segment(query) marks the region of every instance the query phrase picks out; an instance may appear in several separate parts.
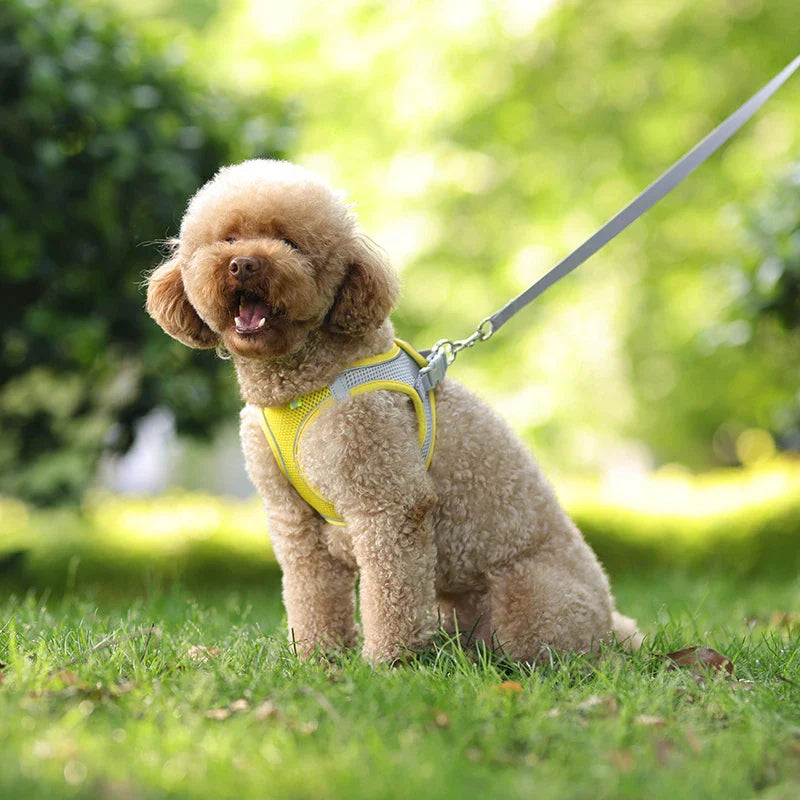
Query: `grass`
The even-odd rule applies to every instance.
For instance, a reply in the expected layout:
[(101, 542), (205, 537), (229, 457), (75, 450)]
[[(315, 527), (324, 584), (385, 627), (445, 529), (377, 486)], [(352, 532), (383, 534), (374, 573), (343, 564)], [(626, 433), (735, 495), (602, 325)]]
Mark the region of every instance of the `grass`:
[[(636, 617), (649, 638), (642, 652), (629, 656), (610, 647), (600, 658), (563, 656), (533, 671), (486, 653), (477, 659), (445, 636), (407, 667), (372, 669), (352, 653), (332, 663), (299, 663), (286, 639), (278, 575), (258, 504), (184, 494), (146, 500), (94, 495), (78, 509), (34, 510), (10, 498), (0, 501), (0, 798), (315, 798), (459, 798), (466, 796), (561, 798), (683, 798), (794, 800), (800, 793), (800, 466), (796, 459), (701, 479), (666, 473), (633, 488), (626, 482), (621, 498), (593, 491), (568, 498), (569, 507), (609, 570), (620, 610)], [(690, 669), (668, 670), (664, 654), (692, 645), (710, 646), (733, 659), (734, 678), (700, 675)]]
[[(388, 798), (485, 796), (590, 799), (628, 797), (795, 798), (800, 790), (800, 624), (790, 612), (800, 601), (798, 578), (736, 578), (731, 575), (650, 571), (613, 576), (620, 607), (638, 617), (650, 640), (643, 652), (629, 657), (611, 648), (600, 659), (567, 656), (533, 672), (489, 655), (476, 660), (442, 636), (434, 650), (405, 668), (373, 670), (352, 654), (334, 663), (300, 663), (286, 643), (276, 573), (267, 569), (262, 585), (194, 587), (153, 579), (136, 592), (102, 582), (74, 587), (56, 596), (35, 589), (0, 601), (0, 753), (0, 797), (201, 798)], [(660, 655), (694, 643), (714, 647), (734, 660), (734, 679), (702, 677), (689, 670), (668, 671)]]

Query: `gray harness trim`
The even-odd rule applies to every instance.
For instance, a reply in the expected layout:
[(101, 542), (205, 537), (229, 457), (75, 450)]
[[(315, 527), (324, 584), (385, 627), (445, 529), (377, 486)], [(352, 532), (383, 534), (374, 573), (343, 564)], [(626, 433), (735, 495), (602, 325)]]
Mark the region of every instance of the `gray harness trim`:
[(433, 415), (430, 391), (419, 379), (420, 367), (412, 357), (400, 347), (397, 355), (387, 361), (377, 364), (352, 367), (345, 370), (336, 377), (329, 385), (330, 392), (337, 401), (342, 401), (349, 397), (352, 390), (359, 386), (375, 381), (388, 380), (402, 383), (414, 390), (421, 400), (426, 424), (425, 436), (421, 448), (422, 460), (427, 462), (433, 441)]

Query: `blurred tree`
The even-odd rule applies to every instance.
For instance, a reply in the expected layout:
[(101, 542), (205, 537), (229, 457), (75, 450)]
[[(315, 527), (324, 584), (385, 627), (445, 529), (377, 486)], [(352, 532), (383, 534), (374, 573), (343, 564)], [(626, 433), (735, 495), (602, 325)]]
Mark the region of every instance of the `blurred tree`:
[[(439, 239), (406, 272), (410, 280), (423, 281), (423, 272), (456, 260), (459, 276), (456, 293), (493, 270), (491, 309), (520, 290), (580, 242), (796, 56), (800, 23), (794, 1), (712, 0), (701, 5), (683, 0), (657, 7), (632, 0), (575, 0), (561, 3), (529, 34), (493, 51), (480, 38), (460, 54), (457, 73), (465, 85), (482, 86), (442, 127), (441, 134), (472, 161), (474, 187), (435, 186), (432, 200), (443, 213)], [(644, 441), (658, 463), (676, 461), (702, 468), (715, 463), (714, 438), (721, 425), (769, 428), (784, 376), (786, 337), (773, 336), (754, 354), (748, 324), (731, 324), (729, 309), (739, 290), (727, 264), (746, 247), (735, 208), (746, 207), (785, 163), (800, 138), (796, 109), (800, 76), (796, 76), (743, 131), (672, 194), (490, 343), (499, 361), (527, 366), (527, 375), (510, 369), (498, 379), (513, 393), (521, 381), (542, 385), (553, 399), (551, 418), (536, 415), (535, 397), (529, 401), (528, 431), (554, 448), (574, 452), (573, 463), (612, 457), (614, 443), (606, 431)]]
[(103, 448), (125, 449), (130, 443), (135, 421), (159, 404), (174, 410), (179, 430), (203, 434), (238, 404), (229, 368), (206, 353), (195, 353), (164, 336), (143, 311), (142, 273), (160, 260), (155, 243), (176, 231), (186, 198), (223, 163), (247, 157), (283, 154), (293, 130), (285, 107), (262, 96), (237, 100), (229, 90), (213, 92), (188, 76), (178, 54), (127, 32), (117, 16), (101, 8), (80, 10), (66, 0), (4, 0), (0, 8), (0, 209), (0, 490), (43, 503), (77, 498), (91, 480)]
[[(209, 76), (223, 72), (237, 86), (262, 86), (303, 99), (297, 158), (348, 189), (367, 230), (402, 270), (406, 289), (395, 319), (401, 334), (424, 346), (444, 336), (458, 337), (554, 265), (797, 55), (800, 27), (796, 0), (676, 0), (662, 4), (628, 0), (404, 0), (402, 15), (393, 4), (362, 0), (336, 2), (239, 0), (190, 38)], [(800, 75), (795, 75), (733, 140), (647, 215), (517, 318), (490, 342), (460, 357), (450, 373), (478, 387), (533, 445), (548, 469), (596, 471), (635, 458), (641, 463), (680, 462), (699, 469), (720, 463), (719, 431), (771, 429), (787, 385), (786, 353), (795, 340), (776, 325), (770, 338), (756, 337), (748, 320), (730, 318), (744, 285), (730, 264), (750, 252), (737, 209), (752, 207), (800, 147)]]
[(752, 253), (750, 259), (732, 267), (734, 279), (742, 288), (741, 301), (734, 306), (731, 324), (751, 327), (753, 332), (749, 351), (754, 359), (764, 352), (780, 352), (783, 370), (770, 388), (771, 400), (767, 427), (777, 438), (779, 446), (787, 449), (800, 450), (800, 324), (800, 160), (777, 181), (761, 205), (745, 216), (744, 227), (748, 235)]
[(767, 200), (751, 215), (746, 224), (754, 250), (759, 256), (750, 272), (746, 296), (752, 313), (757, 316), (774, 317), (787, 331), (800, 329), (800, 160), (775, 184)]

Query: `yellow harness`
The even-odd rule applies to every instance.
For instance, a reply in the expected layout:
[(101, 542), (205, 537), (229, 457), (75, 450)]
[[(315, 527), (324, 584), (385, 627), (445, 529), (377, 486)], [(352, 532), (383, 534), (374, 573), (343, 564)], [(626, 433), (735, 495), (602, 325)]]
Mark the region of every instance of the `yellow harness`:
[(425, 388), (418, 378), (419, 370), (428, 364), (426, 359), (403, 340), (395, 339), (394, 346), (385, 353), (359, 361), (346, 369), (330, 384), (300, 397), (282, 406), (261, 408), (260, 422), (268, 443), (280, 469), (303, 499), (328, 522), (340, 526), (345, 524), (332, 503), (315, 490), (304, 477), (300, 469), (297, 456), (300, 439), (307, 427), (327, 405), (354, 396), (377, 390), (401, 391), (412, 400), (418, 419), (421, 454), (427, 469), (432, 459), (435, 442), (436, 412), (433, 390)]

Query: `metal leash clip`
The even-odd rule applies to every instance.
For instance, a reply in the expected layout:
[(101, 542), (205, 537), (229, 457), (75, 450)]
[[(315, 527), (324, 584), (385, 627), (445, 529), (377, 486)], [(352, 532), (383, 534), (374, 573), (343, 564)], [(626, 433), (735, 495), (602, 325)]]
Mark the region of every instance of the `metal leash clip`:
[(488, 340), (494, 333), (494, 326), (490, 318), (486, 317), (472, 334), (465, 339), (453, 341), (448, 339), (443, 339), (436, 342), (426, 356), (428, 364), (419, 371), (418, 380), (423, 391), (429, 391), (441, 382), (445, 376), (447, 368), (451, 365), (460, 351), (473, 346), (479, 342)]

